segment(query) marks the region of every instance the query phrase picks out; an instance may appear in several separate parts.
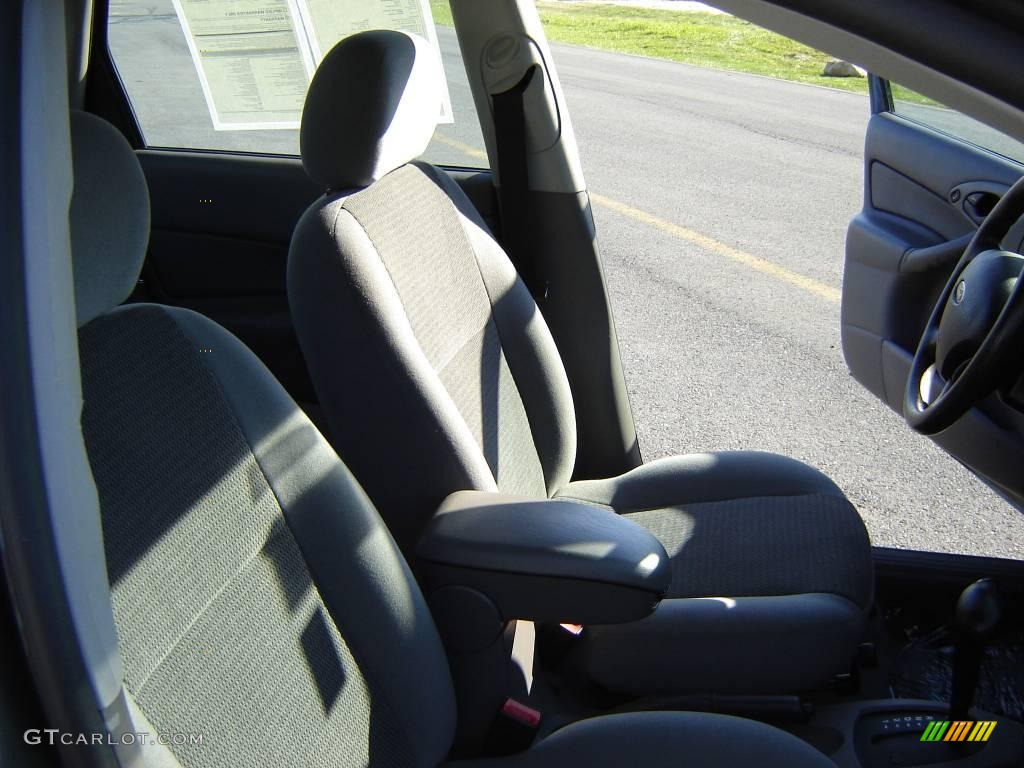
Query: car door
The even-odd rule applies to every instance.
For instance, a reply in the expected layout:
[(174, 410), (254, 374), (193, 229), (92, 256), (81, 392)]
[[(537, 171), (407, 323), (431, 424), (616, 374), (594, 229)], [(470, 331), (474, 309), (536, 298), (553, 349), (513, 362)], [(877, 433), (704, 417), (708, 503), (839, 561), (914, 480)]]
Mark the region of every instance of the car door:
[[(852, 376), (891, 408), (901, 413), (911, 363), (930, 313), (977, 226), (1005, 191), (1024, 174), (1024, 145), (968, 117), (882, 79), (871, 76), (871, 117), (867, 128), (864, 156), (864, 207), (850, 223), (847, 236), (841, 313), (843, 351)], [(931, 438), (1019, 506), (1024, 498), (1024, 405), (1019, 378), (978, 404), (951, 427)], [(1020, 253), (1024, 247), (1024, 229), (1018, 221), (1001, 245), (1005, 249)]]

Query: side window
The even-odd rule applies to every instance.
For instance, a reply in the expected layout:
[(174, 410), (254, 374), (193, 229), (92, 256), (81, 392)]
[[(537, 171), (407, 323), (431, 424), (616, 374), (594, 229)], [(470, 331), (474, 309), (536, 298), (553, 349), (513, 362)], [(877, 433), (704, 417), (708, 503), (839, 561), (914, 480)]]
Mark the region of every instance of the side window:
[(475, 167), (486, 163), (481, 132), (446, 1), (424, 0), (110, 0), (108, 40), (112, 58), (148, 147), (298, 155), (298, 127), (305, 91), (317, 64), (337, 41), (362, 29), (392, 28), (418, 33), (434, 44), (445, 70), (447, 91), (434, 137), (424, 156), (430, 163)]
[(1007, 136), (1001, 132), (938, 102), (894, 83), (890, 83), (892, 111), (896, 114), (982, 148), (1019, 162), (1024, 162), (1024, 144)]

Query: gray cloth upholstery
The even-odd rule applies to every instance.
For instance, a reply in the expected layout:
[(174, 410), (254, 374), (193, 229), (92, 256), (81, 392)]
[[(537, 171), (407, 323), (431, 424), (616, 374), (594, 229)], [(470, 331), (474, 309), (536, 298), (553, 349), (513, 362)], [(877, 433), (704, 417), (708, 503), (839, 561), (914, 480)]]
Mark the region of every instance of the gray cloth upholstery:
[(377, 29), (344, 38), (324, 57), (308, 89), (300, 126), (300, 144), (303, 163), (308, 174), (325, 189), (340, 189), (367, 185), (417, 157), (426, 149), (441, 111), (444, 76), (437, 54), (423, 38), (403, 32)]
[(730, 451), (698, 453), (666, 458), (648, 463), (616, 478), (577, 481), (560, 490), (560, 494), (613, 507), (625, 513), (671, 505), (676, 501), (684, 500), (690, 503), (712, 502), (757, 496), (790, 496), (800, 494), (820, 494), (845, 499), (844, 495), (831, 479), (819, 471), (803, 463), (781, 455), (755, 451)]
[(657, 535), (671, 559), (673, 577), (667, 597), (651, 616), (630, 625), (591, 627), (584, 642), (584, 663), (592, 677), (612, 690), (637, 694), (699, 690), (726, 692), (797, 692), (816, 688), (847, 667), (871, 600), (873, 580), (867, 532), (859, 515), (832, 482), (822, 474), (794, 460), (768, 453), (728, 452), (668, 458), (653, 462), (615, 479), (571, 483), (556, 496), (608, 507)]
[(671, 559), (672, 577), (668, 597), (740, 595), (763, 596), (825, 592), (842, 596), (865, 608), (871, 596), (871, 563), (847, 558), (842, 553), (866, 547), (866, 532), (848, 502), (831, 496), (810, 494), (789, 496), (761, 496), (695, 504), (677, 503), (670, 507), (627, 513), (622, 516), (648, 529), (663, 543)]
[[(426, 521), (453, 489), (500, 490), (505, 493), (548, 496), (568, 481), (575, 454), (575, 435), (571, 395), (551, 337), (526, 289), (481, 222), (463, 215), (451, 202), (446, 184), (434, 168), (416, 163), (397, 170), (362, 192), (325, 196), (299, 221), (290, 252), (288, 272), (291, 311), (337, 450), (366, 488), (405, 552), (411, 552)], [(474, 239), (491, 243), (491, 251), (474, 247)], [(465, 211), (473, 208), (459, 191)]]
[(864, 551), (869, 545), (867, 533), (859, 514), (827, 477), (794, 460), (772, 454), (753, 452), (727, 452), (660, 459), (614, 479), (571, 483), (556, 496), (594, 503), (612, 509), (652, 532), (661, 541), (672, 560), (673, 577), (669, 597), (790, 595), (821, 592), (839, 595), (865, 610), (871, 601), (873, 580), (870, 559), (848, 557), (846, 553)]
[(70, 210), (70, 225), (77, 322), (80, 327), (103, 312), (123, 302), (133, 290), (142, 267), (149, 238), (149, 200), (146, 180), (128, 142), (114, 127), (94, 115), (72, 110), (70, 123), (73, 153), (74, 185)]
[(567, 377), (553, 339), (533, 298), (474, 206), (461, 188), (447, 174), (432, 166), (418, 164), (445, 194), (458, 211), (458, 220), (472, 249), (489, 299), (493, 321), (500, 332), (502, 350), (514, 375), (517, 387), (526, 406), (533, 440), (542, 465), (548, 495), (569, 483), (575, 459), (577, 439), (574, 407)]
[[(400, 552), (367, 498), (328, 444), (255, 356), (229, 333), (206, 318), (187, 310), (137, 304), (102, 312), (78, 330), (83, 397), (82, 430), (99, 499), (111, 595), (125, 675), (126, 719), (149, 735), (200, 734), (203, 741), (142, 746), (146, 761), (162, 768), (249, 766), (436, 766), (445, 758), (453, 737), (455, 708), (450, 674), (432, 618)], [(488, 765), (550, 765), (569, 749), (581, 750), (591, 764), (624, 764), (637, 752), (622, 736), (683, 753), (693, 750), (700, 765), (732, 766), (737, 756), (789, 757), (785, 765), (812, 768), (822, 763), (804, 743), (768, 727), (720, 716), (640, 716), (590, 720), (542, 743), (536, 751)], [(125, 143), (77, 144), (75, 152), (101, 152), (94, 160), (125, 164), (135, 158)], [(134, 250), (114, 251), (99, 256), (99, 271), (116, 262), (139, 265)], [(76, 173), (100, 173), (104, 163), (77, 160)], [(88, 182), (101, 195), (118, 176)], [(75, 276), (89, 272), (85, 260)]]
[(643, 768), (794, 768), (834, 768), (834, 763), (816, 749), (788, 734), (764, 724), (728, 716), (698, 713), (646, 712), (605, 716), (579, 722), (557, 731), (526, 752), (507, 758), (449, 762), (443, 768), (564, 768), (568, 766), (585, 766), (589, 768), (622, 768), (626, 766), (639, 766)]
[[(404, 552), (410, 554), (433, 511), (454, 491), (471, 490), (578, 499), (608, 507), (644, 525), (675, 553), (671, 597), (644, 622), (590, 629), (585, 648), (592, 677), (612, 689), (634, 693), (701, 690), (795, 692), (821, 685), (848, 666), (861, 634), (873, 583), (870, 546), (861, 518), (833, 482), (814, 469), (785, 457), (740, 452), (693, 455), (656, 462), (617, 478), (570, 483), (576, 451), (576, 427), (572, 398), (561, 359), (538, 308), (508, 259), (460, 188), (435, 167), (415, 162), (369, 181), (347, 178), (313, 204), (296, 226), (289, 254), (288, 291), (292, 314), (335, 447), (374, 500)], [(345, 104), (350, 91), (371, 86), (351, 83), (333, 62), (314, 95), (318, 102)], [(404, 77), (406, 40), (375, 36), (372, 45), (393, 46), (396, 72), (378, 75), (385, 93)], [(394, 105), (388, 100), (366, 106), (379, 112), (370, 122), (383, 124)], [(727, 597), (732, 608), (720, 617), (706, 597)], [(321, 167), (326, 143), (303, 161)], [(351, 146), (337, 147), (337, 162), (347, 163)], [(768, 652), (787, 655), (782, 662), (763, 663)]]
[[(109, 573), (128, 691), (159, 733), (201, 731), (207, 734), (202, 745), (172, 745), (176, 758), (185, 765), (271, 764), (280, 765), (432, 765), (443, 757), (452, 739), (454, 708), (445, 659), (428, 613), (389, 536), (325, 442), (264, 369), (238, 341), (206, 319), (183, 310), (135, 304), (97, 318), (80, 331), (84, 401), (83, 430), (100, 498)], [(219, 368), (230, 368), (237, 378), (217, 376)], [(236, 409), (232, 396), (252, 404)]]
[(337, 454), (260, 361), (229, 332), (196, 313), (180, 310), (174, 315), (179, 326), (197, 348), (220, 349), (220, 354), (204, 355), (203, 360), (218, 379), (261, 468), (282, 507), (285, 520), (298, 541), (310, 571), (335, 623), (344, 631), (377, 700), (386, 702), (398, 719), (416, 754), (415, 765), (447, 750), (454, 727), (454, 705), (448, 667), (431, 614), (406, 563), (382, 520)]

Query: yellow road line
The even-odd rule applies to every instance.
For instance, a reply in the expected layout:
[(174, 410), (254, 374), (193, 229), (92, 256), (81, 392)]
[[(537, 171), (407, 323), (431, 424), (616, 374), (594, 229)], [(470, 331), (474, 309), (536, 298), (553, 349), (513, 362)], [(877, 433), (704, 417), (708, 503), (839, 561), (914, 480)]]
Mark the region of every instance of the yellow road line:
[[(589, 196), (592, 203), (649, 226), (708, 251), (780, 280), (833, 303), (839, 303), (841, 294), (839, 290), (822, 282), (788, 269), (771, 261), (743, 251), (692, 229), (684, 227), (618, 201), (590, 191)], [(436, 132), (435, 139), (471, 157), (483, 160), (489, 159), (485, 152)]]
[(488, 160), (487, 154), (483, 151), (459, 141), (450, 138), (436, 131), (432, 138), (471, 157), (482, 160)]
[(840, 299), (840, 290), (814, 279), (790, 270), (773, 262), (738, 249), (692, 229), (678, 225), (636, 208), (590, 191), (590, 200), (603, 207), (639, 222), (653, 227), (677, 238), (684, 240), (713, 253), (744, 265), (759, 272), (776, 278), (833, 303), (838, 303)]

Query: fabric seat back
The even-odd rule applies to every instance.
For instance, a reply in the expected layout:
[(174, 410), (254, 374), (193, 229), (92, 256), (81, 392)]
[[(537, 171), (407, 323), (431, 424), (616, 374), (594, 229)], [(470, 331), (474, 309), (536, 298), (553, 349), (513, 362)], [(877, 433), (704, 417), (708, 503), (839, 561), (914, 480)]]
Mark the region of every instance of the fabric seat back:
[[(435, 55), (410, 36), (395, 32), (371, 32), (345, 39), (323, 60), (310, 88), (301, 126), (303, 161), (308, 173), (327, 190), (298, 223), (290, 249), (287, 287), (294, 321), (336, 448), (360, 479), (403, 548), (409, 552), (426, 520), (449, 493), (466, 488), (536, 496), (551, 495), (570, 480), (577, 442), (572, 398), (558, 352), (534, 301), (468, 198), (442, 170), (413, 160), (426, 148), (439, 114), (438, 100), (416, 101), (424, 107), (400, 113), (404, 121), (393, 120), (379, 137), (352, 137), (345, 131), (352, 114), (391, 112), (395, 106), (379, 94), (417, 94), (436, 87), (442, 76)], [(411, 68), (386, 64), (411, 47), (415, 57)], [(356, 71), (380, 86), (369, 90), (343, 74)], [(365, 168), (359, 163), (388, 154), (393, 163)], [(324, 104), (344, 104), (350, 112), (331, 111)]]

